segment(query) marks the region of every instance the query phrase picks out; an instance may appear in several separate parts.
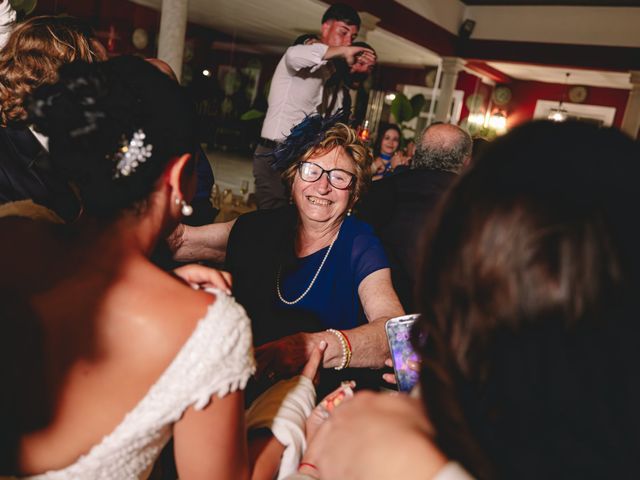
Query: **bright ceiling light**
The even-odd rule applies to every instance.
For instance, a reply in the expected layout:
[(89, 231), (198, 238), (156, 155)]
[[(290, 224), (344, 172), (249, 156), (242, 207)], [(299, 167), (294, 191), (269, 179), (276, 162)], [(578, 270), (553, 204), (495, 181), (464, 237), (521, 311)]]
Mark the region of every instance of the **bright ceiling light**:
[(485, 121), (485, 114), (483, 113), (477, 112), (479, 113), (473, 113), (469, 115), (468, 119), (468, 123), (471, 124), (478, 126), (483, 126)]
[(500, 111), (496, 111), (498, 112), (493, 113), (489, 119), (489, 127), (494, 130), (498, 133), (504, 133), (506, 130), (507, 119), (505, 114)]
[(563, 92), (558, 104), (558, 107), (550, 110), (547, 118), (552, 121), (557, 122), (562, 122), (566, 121), (568, 115), (568, 111), (563, 108), (564, 97), (565, 93), (567, 87), (570, 74), (571, 73), (567, 72), (565, 78), (565, 89)]
[(568, 112), (564, 109), (560, 107), (561, 108), (555, 108), (550, 110), (547, 118), (552, 121), (557, 122), (562, 122), (566, 121)]

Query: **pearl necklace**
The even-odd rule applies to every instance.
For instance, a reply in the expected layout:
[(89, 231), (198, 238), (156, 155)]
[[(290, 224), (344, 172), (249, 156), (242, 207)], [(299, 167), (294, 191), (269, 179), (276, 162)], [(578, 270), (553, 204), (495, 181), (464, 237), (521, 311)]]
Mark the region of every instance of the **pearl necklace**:
[(329, 246), (321, 262), (310, 283), (304, 292), (296, 299), (292, 301), (289, 301), (283, 298), (281, 291), (280, 284), (280, 279), (282, 266), (281, 264), (277, 272), (276, 283), (277, 293), (279, 300), (285, 304), (289, 305), (293, 305), (297, 303), (303, 299), (308, 293), (311, 289), (315, 282), (327, 259), (331, 251), (333, 246), (339, 235), (339, 230), (335, 237)]

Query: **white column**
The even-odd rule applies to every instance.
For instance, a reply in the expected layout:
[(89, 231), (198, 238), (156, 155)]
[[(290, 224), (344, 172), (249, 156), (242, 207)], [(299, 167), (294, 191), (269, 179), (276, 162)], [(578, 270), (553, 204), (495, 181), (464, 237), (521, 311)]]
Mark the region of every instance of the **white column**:
[(181, 76), (187, 19), (188, 5), (188, 0), (162, 0), (161, 18), (159, 35), (158, 58), (168, 63), (174, 71), (179, 80)]
[(361, 24), (358, 36), (358, 40), (366, 42), (367, 38), (369, 32), (375, 29), (380, 20), (380, 18), (373, 15), (368, 12), (358, 12), (361, 19)]
[(442, 74), (440, 87), (435, 114), (435, 121), (440, 122), (449, 122), (449, 115), (452, 98), (459, 72), (464, 68), (464, 62), (462, 59), (455, 57), (442, 57)]
[(630, 74), (630, 83), (632, 84), (622, 122), (621, 130), (629, 135), (634, 139), (637, 139), (640, 128), (640, 71), (632, 71)]

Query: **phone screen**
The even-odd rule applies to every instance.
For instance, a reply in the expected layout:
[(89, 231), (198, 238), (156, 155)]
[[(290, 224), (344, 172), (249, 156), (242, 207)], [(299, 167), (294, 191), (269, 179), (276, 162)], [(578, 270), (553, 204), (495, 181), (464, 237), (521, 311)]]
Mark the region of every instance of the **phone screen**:
[(387, 321), (385, 326), (392, 358), (398, 389), (403, 392), (409, 392), (417, 382), (419, 378), (419, 373), (409, 368), (409, 362), (418, 362), (419, 358), (418, 354), (413, 350), (410, 339), (411, 329), (415, 321), (420, 315), (415, 314), (393, 318)]

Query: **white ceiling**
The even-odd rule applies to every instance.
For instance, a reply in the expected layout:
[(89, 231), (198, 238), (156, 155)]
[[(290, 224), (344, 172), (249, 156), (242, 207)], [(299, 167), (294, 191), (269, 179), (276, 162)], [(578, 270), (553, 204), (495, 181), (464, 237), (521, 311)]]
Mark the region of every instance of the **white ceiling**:
[(632, 47), (640, 47), (640, 7), (583, 6), (533, 5), (537, 2), (523, 2), (519, 5), (490, 5), (467, 5), (459, 0), (394, 0), (398, 3), (454, 34), (458, 32), (460, 25), (465, 18), (471, 19), (476, 22), (472, 35), (474, 39), (533, 42), (553, 43), (579, 45), (594, 45)]
[[(238, 44), (248, 44), (264, 52), (280, 53), (300, 34), (319, 31), (321, 17), (328, 5), (319, 0), (188, 0), (190, 21), (232, 35)], [(502, 62), (488, 62), (491, 66), (516, 79), (563, 83), (567, 71), (571, 71), (570, 84), (631, 89), (628, 73), (623, 73), (561, 68)], [(380, 63), (411, 66), (438, 65), (440, 57), (430, 50), (380, 28), (368, 32), (366, 40), (376, 49)], [(457, 0), (419, 0), (397, 0), (417, 14), (445, 24), (450, 28), (470, 9)], [(132, 0), (133, 2), (160, 10), (163, 0)], [(478, 9), (490, 7), (472, 7)], [(640, 8), (633, 11), (640, 12)]]
[[(189, 20), (200, 25), (204, 25), (233, 36), (241, 43), (248, 42), (263, 46), (263, 51), (276, 52), (283, 52), (299, 34), (318, 32), (320, 27), (320, 20), (328, 5), (317, 0), (189, 0)], [(376, 29), (368, 33), (366, 40), (376, 50), (380, 62), (407, 65), (436, 65), (439, 61), (439, 56), (425, 48), (382, 29)], [(162, 0), (131, 0), (137, 3), (159, 10)]]
[(577, 69), (573, 68), (563, 68), (524, 64), (500, 62), (487, 62), (490, 66), (503, 72), (514, 79), (525, 80), (532, 80), (551, 83), (556, 83), (563, 84), (566, 80), (566, 72), (570, 73), (568, 84), (625, 89), (630, 89), (631, 85), (629, 81), (630, 77), (629, 73)]
[(640, 47), (640, 7), (596, 7), (560, 6), (473, 6), (466, 9), (466, 17), (477, 21), (471, 39), (552, 43), (556, 44), (613, 46), (635, 48)]

